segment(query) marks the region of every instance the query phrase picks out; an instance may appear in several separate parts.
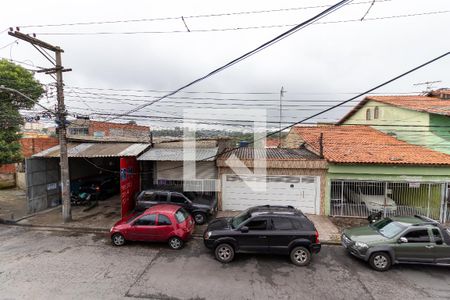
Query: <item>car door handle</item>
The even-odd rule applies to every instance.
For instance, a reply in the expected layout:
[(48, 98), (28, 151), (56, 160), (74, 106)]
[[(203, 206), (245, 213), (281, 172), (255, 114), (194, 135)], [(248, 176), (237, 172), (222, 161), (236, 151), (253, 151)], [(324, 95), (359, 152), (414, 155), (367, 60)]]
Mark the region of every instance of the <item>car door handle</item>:
[(426, 245), (425, 247), (428, 249), (430, 249), (434, 248), (434, 245)]
[(264, 239), (268, 237), (266, 236), (258, 236), (258, 238)]

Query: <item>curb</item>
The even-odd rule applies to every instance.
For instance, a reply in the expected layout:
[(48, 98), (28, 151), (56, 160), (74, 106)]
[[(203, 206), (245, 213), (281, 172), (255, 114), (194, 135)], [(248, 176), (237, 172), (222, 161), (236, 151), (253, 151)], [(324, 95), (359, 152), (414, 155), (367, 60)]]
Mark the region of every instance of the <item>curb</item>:
[[(18, 224), (12, 221), (0, 219), (0, 224), (8, 226), (24, 227), (27, 228), (37, 230), (51, 231), (68, 232), (84, 233), (91, 234), (108, 234), (110, 229), (98, 228), (76, 227), (40, 225), (22, 224)], [(337, 241), (321, 241), (321, 245), (337, 246), (341, 246), (341, 243)], [(203, 239), (203, 234), (193, 234), (192, 237), (194, 239)]]
[(74, 232), (81, 233), (109, 233), (109, 229), (101, 228), (97, 228), (77, 227), (59, 226), (43, 225), (21, 224), (8, 222), (4, 222), (2, 223), (0, 219), (0, 225), (1, 223), (8, 226), (24, 227), (26, 228), (39, 230), (54, 231)]

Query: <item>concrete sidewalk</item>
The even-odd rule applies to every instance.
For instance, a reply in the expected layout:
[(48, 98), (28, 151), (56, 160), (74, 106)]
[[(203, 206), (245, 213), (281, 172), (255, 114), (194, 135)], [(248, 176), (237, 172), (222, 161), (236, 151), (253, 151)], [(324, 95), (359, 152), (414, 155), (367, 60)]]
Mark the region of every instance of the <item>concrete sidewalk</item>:
[(0, 189), (0, 221), (7, 222), (13, 222), (27, 215), (27, 209), (26, 196), (25, 191), (15, 188), (10, 189)]
[(63, 229), (92, 232), (92, 231), (101, 232), (109, 232), (110, 228), (122, 217), (120, 216), (121, 208), (120, 195), (116, 195), (109, 199), (101, 201), (98, 201), (98, 205), (88, 210), (86, 206), (72, 206), (72, 221), (68, 223), (64, 223), (62, 217), (62, 208), (61, 206), (31, 215), (16, 222), (16, 225), (53, 228)]

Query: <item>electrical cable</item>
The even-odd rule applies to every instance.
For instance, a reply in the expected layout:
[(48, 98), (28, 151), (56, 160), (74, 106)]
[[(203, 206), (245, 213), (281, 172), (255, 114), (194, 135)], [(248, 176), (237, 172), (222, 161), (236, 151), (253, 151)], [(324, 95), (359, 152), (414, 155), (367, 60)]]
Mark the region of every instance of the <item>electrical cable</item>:
[[(35, 32), (39, 35), (60, 36), (81, 36), (104, 35), (125, 35), (148, 34), (166, 34), (189, 33), (224, 32), (233, 31), (265, 29), (270, 29), (288, 27), (294, 26), (296, 24), (274, 24), (272, 25), (244, 26), (242, 27), (217, 28), (201, 29), (192, 29), (188, 32), (185, 30), (161, 31), (130, 31), (114, 32), (110, 31), (96, 32)], [(419, 13), (396, 15), (377, 17), (365, 18), (364, 21), (377, 21), (382, 20), (404, 18), (443, 14), (450, 13), (450, 10), (443, 10), (441, 11), (434, 11)], [(361, 22), (360, 18), (356, 19), (352, 19), (320, 22), (313, 23), (316, 25), (325, 25), (356, 22)]]
[(285, 32), (268, 41), (248, 52), (203, 76), (161, 97), (149, 103), (141, 105), (133, 109), (125, 114), (129, 114), (156, 103), (181, 91), (222, 71), (247, 58), (282, 40), (287, 37), (306, 27), (316, 21), (326, 16), (343, 7), (352, 0), (342, 0), (318, 14), (311, 18), (297, 25)]
[[(173, 20), (178, 20), (181, 18), (178, 16), (174, 17), (166, 17), (148, 18), (134, 19), (118, 20), (98, 21), (76, 22), (69, 23), (51, 24), (43, 24), (25, 25), (17, 26), (20, 28), (31, 28), (54, 27), (72, 26), (95, 25), (123, 23), (146, 22), (160, 21)], [(277, 12), (281, 12), (301, 10), (321, 8), (329, 7), (329, 5), (317, 5), (315, 6), (309, 6), (299, 7), (285, 8), (262, 10), (244, 11), (225, 13), (214, 13), (197, 15), (193, 15), (183, 16), (184, 19), (205, 18), (216, 17), (231, 16), (242, 15), (261, 14)], [(372, 2), (373, 0), (368, 1), (349, 3), (349, 5), (354, 5), (367, 4)], [(393, 1), (391, 0), (378, 0), (379, 3)], [(9, 29), (7, 28), (0, 34)]]

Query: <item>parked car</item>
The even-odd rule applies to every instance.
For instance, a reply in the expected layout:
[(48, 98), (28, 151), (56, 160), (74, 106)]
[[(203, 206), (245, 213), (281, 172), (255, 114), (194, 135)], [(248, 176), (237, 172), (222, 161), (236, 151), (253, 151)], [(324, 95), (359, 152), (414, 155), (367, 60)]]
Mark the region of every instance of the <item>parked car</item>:
[(89, 193), (93, 199), (97, 200), (101, 200), (106, 199), (110, 197), (119, 193), (120, 191), (120, 183), (116, 177), (106, 176), (108, 177), (98, 177), (92, 178), (82, 179), (79, 187), (79, 193)]
[(368, 262), (372, 268), (378, 271), (387, 271), (393, 264), (402, 263), (441, 264), (450, 265), (450, 234), (449, 230), (437, 222), (428, 218), (416, 215), (415, 216), (384, 218), (367, 226), (353, 228), (345, 230), (342, 235), (342, 245), (353, 255)]
[[(385, 197), (384, 188), (379, 186), (370, 186), (364, 187), (357, 185), (356, 186), (344, 187), (344, 193), (348, 201), (358, 204), (364, 204), (369, 212), (372, 213), (380, 211), (384, 211), (385, 206), (386, 207), (386, 211), (394, 213), (397, 209), (397, 206), (394, 200), (387, 196)], [(386, 198), (386, 204), (384, 203)]]
[(141, 210), (146, 209), (156, 204), (165, 203), (170, 203), (182, 206), (184, 208), (191, 213), (195, 221), (195, 223), (200, 225), (205, 223), (209, 217), (213, 215), (217, 208), (216, 201), (213, 201), (213, 203), (200, 203), (197, 201), (193, 201), (188, 198), (180, 192), (167, 191), (159, 190), (143, 190), (136, 198), (136, 209)]
[(118, 246), (124, 245), (126, 241), (144, 241), (167, 242), (171, 248), (176, 250), (181, 249), (183, 245), (192, 235), (194, 228), (194, 221), (188, 212), (180, 206), (167, 204), (160, 204), (152, 207), (146, 210), (142, 213), (136, 213), (117, 222), (110, 230), (110, 235), (113, 245)]
[(292, 262), (296, 265), (301, 266), (305, 266), (309, 264), (311, 260), (311, 254), (320, 252), (321, 246), (318, 233), (313, 224), (302, 212), (290, 206), (271, 206), (267, 205), (249, 208), (236, 216), (232, 218), (219, 218), (210, 222), (204, 234), (204, 243), (207, 248), (214, 250), (215, 256), (218, 261), (225, 263), (231, 262), (234, 259), (235, 253), (260, 253), (289, 255)]

